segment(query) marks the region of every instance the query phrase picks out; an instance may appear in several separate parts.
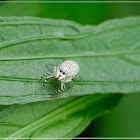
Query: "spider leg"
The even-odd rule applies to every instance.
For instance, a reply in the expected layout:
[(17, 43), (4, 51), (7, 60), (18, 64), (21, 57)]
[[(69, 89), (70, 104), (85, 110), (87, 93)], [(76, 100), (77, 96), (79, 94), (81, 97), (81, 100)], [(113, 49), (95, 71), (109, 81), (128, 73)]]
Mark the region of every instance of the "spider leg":
[(41, 78), (41, 79), (47, 75), (47, 74), (52, 76), (53, 74), (49, 72), (46, 72)]
[(55, 91), (55, 93), (59, 93), (57, 92), (62, 93), (64, 91), (65, 87), (65, 83), (63, 82), (61, 82), (61, 88), (60, 89)]
[(45, 65), (46, 67), (51, 66), (56, 66), (53, 64), (47, 64)]
[(43, 87), (46, 85), (47, 80), (54, 78), (53, 76), (50, 76), (46, 78), (44, 82)]
[(62, 92), (60, 88), (59, 90), (56, 90), (55, 93), (61, 93)]
[(60, 66), (64, 61), (65, 60), (61, 60), (61, 61), (58, 66)]
[(54, 66), (54, 70), (53, 73), (55, 77), (57, 74), (57, 70), (58, 70), (56, 66)]
[(70, 77), (66, 79), (65, 79), (64, 83), (71, 83), (70, 92), (71, 92), (74, 84), (72, 79), (75, 77)]
[(64, 81), (62, 82), (61, 83), (61, 91), (64, 91), (65, 87), (65, 85)]
[(71, 79), (71, 83), (70, 92), (71, 92), (74, 85), (73, 81)]
[(79, 79), (83, 79), (80, 75), (76, 75), (75, 78)]

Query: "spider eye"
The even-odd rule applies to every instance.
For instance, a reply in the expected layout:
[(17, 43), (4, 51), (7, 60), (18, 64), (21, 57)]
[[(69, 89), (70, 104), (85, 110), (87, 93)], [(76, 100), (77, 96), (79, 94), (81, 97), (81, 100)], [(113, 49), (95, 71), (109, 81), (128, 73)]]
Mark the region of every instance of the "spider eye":
[(64, 75), (68, 75), (60, 69), (59, 68), (60, 72), (61, 73)]

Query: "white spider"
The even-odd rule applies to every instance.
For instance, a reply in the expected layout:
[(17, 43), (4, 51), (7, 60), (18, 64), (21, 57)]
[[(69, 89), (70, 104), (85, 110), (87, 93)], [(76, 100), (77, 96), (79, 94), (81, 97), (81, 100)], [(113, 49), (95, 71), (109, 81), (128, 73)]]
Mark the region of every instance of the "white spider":
[(56, 78), (60, 81), (61, 85), (61, 88), (59, 90), (55, 91), (55, 93), (59, 92), (60, 93), (64, 91), (65, 87), (65, 83), (67, 83), (72, 82), (72, 86), (73, 86), (73, 82), (72, 79), (75, 78), (76, 74), (77, 75), (79, 71), (79, 66), (75, 61), (69, 60), (68, 60), (64, 61), (65, 62), (59, 64), (58, 67), (54, 65), (54, 69), (53, 73), (47, 72), (42, 76), (42, 78), (48, 74), (49, 76), (46, 78), (44, 83), (43, 86), (45, 86), (48, 79)]

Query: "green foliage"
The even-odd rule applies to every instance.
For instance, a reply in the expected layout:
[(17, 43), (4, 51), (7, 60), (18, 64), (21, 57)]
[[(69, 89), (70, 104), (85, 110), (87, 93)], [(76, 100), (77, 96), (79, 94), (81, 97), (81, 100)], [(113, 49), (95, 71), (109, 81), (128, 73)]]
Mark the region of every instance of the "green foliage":
[[(83, 131), (93, 119), (107, 112), (118, 103), (124, 93), (134, 93), (140, 91), (140, 74), (139, 70), (140, 58), (140, 47), (139, 36), (140, 30), (139, 26), (140, 18), (128, 18), (108, 21), (96, 26), (84, 26), (70, 21), (60, 20), (45, 19), (29, 17), (18, 18), (16, 17), (8, 17), (10, 18), (1, 17), (0, 20), (0, 67), (0, 104), (6, 106), (0, 106), (0, 137), (13, 139), (14, 138), (44, 138), (62, 138), (75, 137)], [(74, 87), (71, 92), (69, 91), (70, 84), (67, 84), (67, 90), (60, 95), (51, 95), (54, 91), (58, 89), (59, 85), (57, 80), (50, 80), (44, 89), (42, 89), (43, 82), (38, 79), (47, 71), (53, 72), (53, 67), (45, 67), (49, 64), (59, 64), (60, 60), (73, 59), (80, 65), (80, 72), (79, 74), (81, 77), (74, 80)], [(18, 105), (10, 105), (16, 103)]]
[(133, 138), (140, 137), (140, 108), (139, 110), (140, 102), (140, 94), (130, 94), (128, 95), (123, 97), (121, 101), (117, 107), (113, 109), (114, 110), (96, 120), (96, 124), (94, 121), (94, 125), (91, 126), (95, 126), (94, 130), (89, 131), (92, 133), (91, 136), (92, 137), (94, 132), (94, 137), (129, 137)]
[[(0, 104), (24, 103), (62, 98), (70, 96), (76, 96), (97, 93), (132, 93), (140, 91), (140, 52), (139, 48), (140, 44), (139, 40), (140, 28), (139, 29), (140, 18), (128, 18), (109, 21), (103, 23), (97, 26), (81, 26), (81, 25), (70, 21), (60, 20), (44, 19), (29, 17), (19, 18), (15, 17), (7, 18), (1, 17), (0, 22), (0, 63), (1, 67), (0, 72)], [(74, 87), (71, 92), (68, 90), (62, 94), (51, 98), (47, 96), (59, 88), (58, 82), (53, 80), (48, 81), (46, 88), (42, 90), (42, 82), (39, 81), (40, 77), (47, 71), (46, 64), (57, 64), (64, 59), (71, 59), (76, 61), (80, 66), (80, 74), (81, 78), (74, 80)]]
[(7, 138), (11, 139), (16, 138), (27, 138), (28, 136), (28, 139), (33, 138), (71, 138), (77, 136), (80, 132), (84, 130), (91, 121), (93, 119), (108, 112), (120, 99), (122, 95), (120, 94), (98, 94), (94, 95), (88, 95), (80, 97), (70, 97), (68, 98), (49, 101), (40, 102), (32, 103), (24, 105), (13, 105), (2, 108), (1, 107), (0, 122), (0, 137), (3, 138)]

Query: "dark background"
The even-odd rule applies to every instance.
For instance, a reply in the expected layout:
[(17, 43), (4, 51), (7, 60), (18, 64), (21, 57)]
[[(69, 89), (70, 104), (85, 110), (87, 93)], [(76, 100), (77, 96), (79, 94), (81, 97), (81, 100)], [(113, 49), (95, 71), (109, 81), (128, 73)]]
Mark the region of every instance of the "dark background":
[[(45, 3), (0, 3), (0, 16), (30, 16), (46, 18), (61, 19), (65, 19), (74, 21), (84, 25), (90, 24), (91, 25), (96, 25), (106, 20), (117, 18), (121, 18), (131, 16), (139, 16), (140, 14), (140, 2), (139, 4), (125, 3), (92, 3), (88, 4), (84, 3), (70, 3), (72, 4), (66, 3), (53, 3), (51, 4)], [(116, 108), (109, 113), (93, 121), (91, 124), (80, 136), (91, 137), (91, 136), (106, 137), (110, 136), (115, 137), (140, 137), (140, 95), (138, 94), (126, 95), (121, 101)]]

